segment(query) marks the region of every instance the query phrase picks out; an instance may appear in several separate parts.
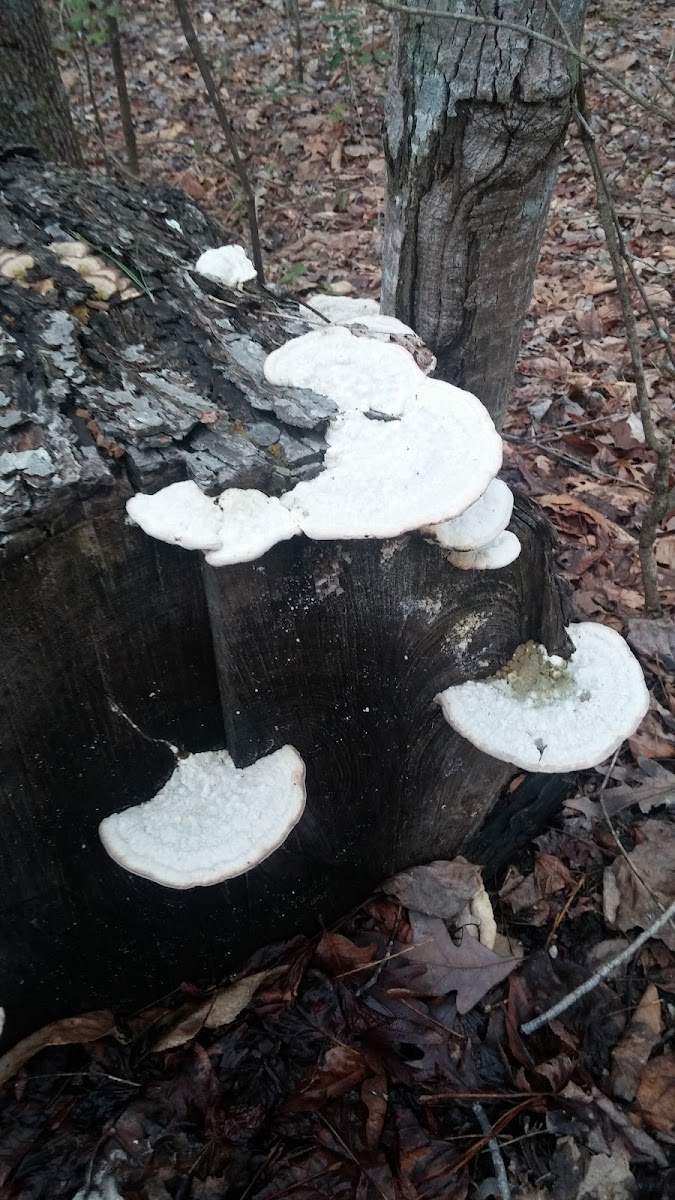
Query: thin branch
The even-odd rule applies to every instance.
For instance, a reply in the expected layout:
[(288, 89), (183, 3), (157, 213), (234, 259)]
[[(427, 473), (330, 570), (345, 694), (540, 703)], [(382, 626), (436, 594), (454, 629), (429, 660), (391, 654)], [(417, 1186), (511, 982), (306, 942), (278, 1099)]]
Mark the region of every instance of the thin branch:
[(670, 125), (675, 125), (675, 114), (654, 104), (626, 85), (615, 75), (596, 61), (575, 48), (573, 51), (563, 42), (539, 32), (525, 25), (483, 15), (452, 12), (442, 12), (425, 8), (411, 7), (393, 0), (370, 0), (373, 5), (389, 13), (410, 17), (427, 17), (434, 20), (453, 21), (487, 27), (502, 28), (542, 43), (552, 48), (562, 50), (572, 54), (577, 61), (605, 79), (614, 87), (627, 96), (645, 110)]
[[(612, 199), (608, 182), (606, 176), (604, 189), (611, 202), (613, 220), (622, 257), (627, 264), (636, 287), (656, 330), (658, 338), (664, 345), (671, 364), (675, 369), (675, 351), (668, 330), (662, 327), (634, 264), (637, 260), (628, 249), (620, 223), (618, 210)], [(565, 25), (551, 0), (546, 0), (547, 6), (560, 28), (567, 44), (569, 52), (573, 54), (576, 50)], [(595, 145), (595, 135), (581, 108), (576, 117), (591, 141)]]
[(89, 52), (86, 37), (80, 32), (79, 39), (84, 59), (90, 101), (97, 131), (105, 162), (106, 172), (110, 175), (110, 159), (107, 147), (94, 87)]
[[(599, 789), (598, 795), (604, 818), (616, 845), (620, 853), (626, 862), (629, 868), (643, 889), (647, 892), (655, 906), (663, 913), (665, 911), (663, 904), (635, 866), (624, 846), (609, 814), (605, 800), (605, 790), (619, 754), (618, 748), (612, 758)], [(675, 923), (671, 921), (672, 926), (675, 932)]]
[(569, 454), (558, 450), (546, 443), (506, 433), (502, 433), (503, 440), (533, 450), (538, 450), (544, 454), (562, 462), (594, 478), (607, 479), (620, 486), (627, 486), (641, 490), (651, 495), (651, 489), (645, 485), (634, 480), (622, 479), (607, 471), (596, 468)]
[[(658, 528), (665, 516), (668, 505), (668, 490), (671, 461), (672, 441), (657, 431), (648, 396), (638, 330), (630, 290), (624, 269), (620, 238), (617, 232), (618, 218), (612, 197), (597, 152), (594, 140), (580, 121), (580, 134), (595, 180), (598, 208), (617, 285), (617, 291), (630, 354), (638, 406), (647, 446), (656, 457), (652, 499), (645, 512), (640, 529), (639, 550), (646, 606), (648, 610), (657, 613), (661, 611), (657, 569), (654, 550)], [(588, 114), (582, 80), (578, 85), (579, 115), (583, 114), (588, 124)]]
[[(672, 440), (657, 432), (648, 396), (639, 336), (632, 299), (623, 265), (626, 249), (615, 204), (597, 152), (587, 104), (583, 79), (579, 77), (577, 84), (577, 108), (575, 112), (580, 134), (594, 177), (600, 220), (604, 231), (613, 271), (631, 358), (638, 405), (647, 447), (655, 454), (656, 461), (651, 502), (647, 508), (642, 521), (639, 538), (639, 555), (647, 611), (661, 613), (655, 550), (657, 531), (668, 510)], [(574, 46), (567, 30), (551, 0), (545, 0), (562, 31), (570, 54), (574, 53)]]
[[(501, 1200), (511, 1200), (512, 1195), (503, 1159), (498, 1141), (491, 1135), (487, 1144), (491, 1155), (499, 1193)], [(483, 1134), (492, 1134), (492, 1125), (482, 1105), (476, 1100), (471, 1107)]]
[(218, 121), (224, 134), (243, 190), (252, 248), (253, 260), (256, 270), (259, 284), (263, 285), (265, 281), (264, 270), (257, 217), (255, 196), (245, 167), (240, 155), (234, 133), (220, 98), (219, 92), (198, 38), (188, 10), (186, 0), (174, 0), (175, 5), (185, 38), (197, 65)]
[(675, 917), (675, 900), (669, 907), (645, 930), (618, 955), (606, 962), (583, 983), (576, 988), (555, 1005), (537, 1017), (520, 1026), (520, 1032), (524, 1035), (532, 1034), (563, 1013), (581, 998), (593, 990), (616, 970), (630, 960), (642, 947), (648, 941)]
[(133, 117), (127, 87), (124, 62), (120, 39), (119, 27), (116, 17), (108, 15), (106, 21), (108, 41), (116, 84), (121, 121), (124, 137), (129, 171), (135, 176), (139, 176), (139, 162)]
[(304, 66), (303, 61), (302, 38), (299, 7), (298, 0), (285, 0), (285, 5), (287, 16), (290, 22), (292, 31), (292, 42), (294, 54), (294, 64), (296, 77), (296, 81), (301, 84), (304, 82)]

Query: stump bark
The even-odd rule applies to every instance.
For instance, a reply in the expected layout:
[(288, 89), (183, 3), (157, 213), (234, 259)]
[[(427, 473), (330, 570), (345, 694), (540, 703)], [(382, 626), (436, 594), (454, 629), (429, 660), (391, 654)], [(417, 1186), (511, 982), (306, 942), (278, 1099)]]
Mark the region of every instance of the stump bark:
[[(385, 122), (387, 192), (382, 284), (382, 308), (412, 326), (438, 357), (438, 376), (479, 395), (499, 426), (510, 401), (517, 356), (566, 130), (571, 114), (578, 67), (571, 55), (509, 29), (397, 14), (394, 23), (394, 46)], [(462, 13), (515, 22), (559, 41), (565, 37), (547, 0), (510, 0), (487, 8), (476, 2), (462, 4)], [(580, 43), (587, 0), (561, 0), (555, 8), (575, 46)], [(447, 0), (433, 0), (427, 7), (446, 14), (458, 7)]]
[[(334, 922), (394, 870), (458, 852), (491, 808), (513, 770), (479, 753), (451, 731), (432, 702), (438, 689), (492, 672), (528, 637), (564, 652), (567, 598), (552, 571), (551, 529), (531, 502), (518, 498), (513, 525), (524, 546), (519, 560), (501, 572), (461, 572), (451, 567), (439, 547), (415, 533), (390, 541), (319, 543), (297, 536), (252, 563), (217, 570), (201, 566), (197, 556), (153, 541), (125, 522), (125, 498), (191, 476), (211, 493), (228, 486), (258, 487), (277, 495), (321, 468), (330, 403), (311, 393), (267, 386), (260, 371), (266, 352), (305, 329), (294, 301), (257, 288), (240, 295), (201, 280), (189, 268), (203, 248), (229, 240), (188, 198), (167, 188), (141, 188), (12, 158), (0, 166), (0, 244), (35, 260), (23, 278), (0, 286), (0, 601), (4, 615), (0, 712), (0, 810), (1, 1002), (7, 1013), (6, 1043), (48, 1019), (96, 1006), (144, 1004), (186, 979), (211, 984), (262, 943)], [(304, 818), (281, 849), (246, 876), (212, 887), (178, 893), (127, 873), (105, 855), (96, 830), (102, 817), (153, 796), (174, 769), (164, 738), (191, 752), (226, 745), (240, 767), (289, 741), (307, 763), (308, 800)], [(139, 287), (136, 299), (101, 301), (88, 283), (47, 247), (74, 234)]]

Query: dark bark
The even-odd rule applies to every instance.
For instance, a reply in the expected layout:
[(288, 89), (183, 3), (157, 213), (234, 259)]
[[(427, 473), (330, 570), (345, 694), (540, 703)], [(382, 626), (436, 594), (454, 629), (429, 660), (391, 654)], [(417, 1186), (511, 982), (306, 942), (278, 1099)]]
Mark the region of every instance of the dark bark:
[[(5, 560), (0, 575), (4, 662), (0, 680), (0, 910), (3, 914), (0, 962), (8, 1040), (52, 1017), (98, 1005), (143, 1004), (187, 978), (211, 983), (263, 942), (328, 924), (361, 900), (392, 870), (457, 852), (493, 804), (512, 769), (475, 751), (446, 726), (432, 701), (439, 687), (494, 670), (529, 636), (564, 649), (568, 605), (552, 573), (550, 527), (530, 502), (519, 500), (513, 524), (524, 544), (520, 559), (504, 572), (459, 572), (418, 534), (383, 542), (322, 543), (295, 537), (252, 564), (202, 572), (197, 555), (156, 543), (125, 523), (124, 498), (190, 476), (212, 492), (231, 484), (279, 493), (321, 466), (328, 409), (315, 394), (266, 386), (260, 370), (265, 351), (303, 329), (294, 304), (258, 288), (236, 294), (193, 276), (188, 267), (206, 246), (227, 240), (186, 197), (167, 188), (143, 188), (14, 160), (0, 166), (0, 240), (36, 261), (20, 285), (7, 281), (0, 291), (0, 536)], [(215, 887), (178, 893), (128, 874), (105, 855), (96, 832), (101, 817), (154, 795), (173, 769), (171, 752), (139, 734), (112, 706), (119, 706), (150, 738), (164, 738), (193, 751), (227, 745), (239, 767), (289, 741), (307, 763), (308, 803), (301, 823), (280, 850), (246, 876)], [(110, 250), (153, 294), (105, 303), (47, 247), (70, 230)]]
[[(385, 147), (388, 175), (382, 282), (382, 307), (412, 326), (438, 356), (438, 376), (478, 394), (498, 423), (509, 404), (522, 326), (526, 314), (562, 145), (571, 113), (577, 71), (570, 56), (507, 30), (432, 19), (398, 18), (386, 114)], [(507, 0), (494, 6), (493, 16), (520, 23), (559, 39), (560, 29), (544, 0)], [(577, 45), (580, 39), (587, 0), (555, 0), (561, 17)], [(451, 0), (433, 0), (426, 7), (448, 12)], [(476, 4), (475, 11), (490, 16), (484, 4)]]
[(61, 81), (45, 14), (40, 0), (3, 0), (0, 18), (0, 152), (16, 147), (36, 149), (44, 159), (64, 162), (76, 166), (83, 163), (64, 88)]

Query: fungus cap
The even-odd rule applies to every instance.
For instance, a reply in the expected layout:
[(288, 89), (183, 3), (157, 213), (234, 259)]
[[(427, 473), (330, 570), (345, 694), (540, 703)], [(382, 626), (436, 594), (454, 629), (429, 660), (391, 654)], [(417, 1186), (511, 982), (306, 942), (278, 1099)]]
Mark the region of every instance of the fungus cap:
[(321, 293), (317, 293), (306, 299), (306, 304), (335, 325), (365, 317), (370, 317), (378, 315), (380, 311), (379, 303), (373, 299), (361, 297), (346, 297)]
[(634, 733), (648, 709), (649, 697), (640, 665), (621, 636), (606, 626), (588, 622), (571, 625), (567, 631), (576, 649), (568, 663), (546, 653), (544, 647), (529, 643), (518, 648), (510, 663), (495, 676), (450, 687), (435, 697), (447, 722), (473, 745), (495, 758), (528, 771), (546, 773), (579, 770), (599, 765), (619, 748), (624, 739)]
[(510, 564), (517, 559), (521, 551), (521, 544), (517, 536), (506, 529), (487, 545), (469, 551), (450, 551), (447, 558), (453, 565), (463, 570), (490, 570), (503, 568)]
[(215, 502), (221, 512), (220, 546), (205, 553), (206, 561), (212, 566), (225, 566), (257, 559), (279, 542), (286, 540), (301, 532), (300, 526), (278, 497), (269, 497), (258, 490), (230, 488), (223, 492)]
[(216, 499), (207, 497), (192, 480), (171, 485), (152, 495), (139, 493), (126, 503), (128, 515), (149, 535), (184, 548), (204, 550), (207, 562), (215, 566), (230, 565), (258, 558), (278, 542), (292, 537), (302, 531), (297, 522), (277, 497), (270, 497), (255, 489), (228, 488)]
[(130, 872), (176, 890), (211, 885), (247, 872), (279, 848), (302, 815), (305, 803), (305, 766), (295, 748), (288, 745), (243, 769), (237, 769), (226, 751), (208, 751), (178, 760), (172, 776), (153, 799), (103, 819), (98, 830), (106, 851), (116, 862)]
[(473, 504), (457, 517), (439, 524), (426, 527), (423, 532), (431, 535), (443, 548), (465, 552), (488, 545), (506, 529), (511, 519), (513, 507), (513, 495), (507, 484), (499, 479), (493, 479), (481, 497)]
[(257, 278), (256, 269), (241, 245), (235, 244), (231, 244), (208, 249), (201, 254), (194, 269), (204, 277), (233, 289), (239, 289), (244, 283)]
[(153, 494), (138, 493), (128, 501), (126, 506), (129, 517), (149, 535), (157, 539), (189, 549), (214, 550), (220, 546), (222, 515), (215, 501), (205, 495), (194, 481), (184, 481), (170, 485)]
[(310, 481), (303, 481), (281, 498), (307, 536), (319, 540), (329, 539), (388, 538), (447, 519), (463, 511), (481, 495), (502, 464), (502, 442), (486, 409), (477, 398), (448, 384), (426, 380), (422, 373), (416, 401), (406, 407), (399, 421), (372, 420), (361, 413), (348, 413), (332, 422), (325, 436), (328, 444), (323, 471)]
[(340, 412), (372, 412), (395, 418), (401, 415), (407, 402), (414, 400), (417, 388), (424, 376), (409, 353), (402, 347), (372, 338), (355, 336), (346, 326), (328, 325), (320, 329), (290, 340), (267, 357), (264, 367), (265, 378), (272, 384), (308, 388), (334, 401)]

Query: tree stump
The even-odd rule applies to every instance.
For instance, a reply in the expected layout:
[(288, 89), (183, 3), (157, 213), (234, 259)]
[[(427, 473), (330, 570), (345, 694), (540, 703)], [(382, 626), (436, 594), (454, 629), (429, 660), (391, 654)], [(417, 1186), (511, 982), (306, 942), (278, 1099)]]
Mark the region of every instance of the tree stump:
[[(390, 541), (318, 542), (295, 536), (253, 563), (218, 569), (200, 566), (197, 555), (153, 541), (125, 521), (124, 502), (135, 490), (151, 491), (182, 478), (194, 478), (207, 491), (253, 486), (277, 495), (321, 469), (329, 403), (312, 393), (266, 385), (260, 368), (267, 352), (305, 328), (295, 301), (258, 289), (234, 294), (190, 271), (201, 250), (228, 240), (185, 196), (166, 188), (140, 188), (14, 158), (0, 164), (0, 246), (34, 263), (0, 285), (0, 511), (3, 668), (0, 684), (0, 800), (1, 978), (7, 1043), (48, 1019), (102, 1005), (144, 1004), (186, 979), (211, 984), (261, 944), (333, 923), (394, 870), (457, 853), (494, 803), (513, 769), (482, 755), (449, 729), (432, 698), (451, 683), (492, 673), (531, 637), (560, 653), (566, 646), (567, 596), (552, 572), (550, 526), (528, 500), (517, 498), (513, 526), (524, 546), (520, 558), (504, 571), (462, 572), (450, 566), (440, 548), (416, 532)], [(153, 796), (172, 773), (174, 758), (162, 738), (192, 752), (226, 745), (239, 767), (289, 742), (307, 764), (307, 806), (302, 820), (282, 847), (249, 874), (212, 887), (176, 892), (123, 871), (103, 850), (96, 831), (101, 818)], [(105, 301), (96, 291), (97, 263), (80, 273), (51, 248), (77, 237), (120, 278)]]

